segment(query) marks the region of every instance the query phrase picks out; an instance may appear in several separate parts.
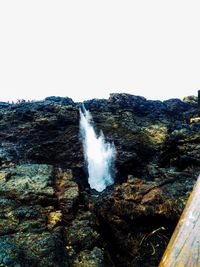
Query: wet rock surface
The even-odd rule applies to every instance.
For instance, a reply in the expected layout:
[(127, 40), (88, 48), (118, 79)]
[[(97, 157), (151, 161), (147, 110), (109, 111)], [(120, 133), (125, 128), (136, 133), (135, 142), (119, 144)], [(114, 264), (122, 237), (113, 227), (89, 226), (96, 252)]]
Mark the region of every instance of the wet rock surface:
[(144, 266), (158, 266), (159, 262), (194, 184), (200, 171), (200, 123), (189, 124), (188, 119), (197, 115), (197, 97), (185, 97), (184, 101), (173, 99), (162, 102), (158, 101), (147, 100), (143, 97), (124, 94), (111, 94), (110, 98), (101, 100), (93, 99), (84, 102), (86, 108), (91, 111), (97, 132), (103, 131), (107, 140), (115, 142), (117, 153), (115, 184), (101, 193), (89, 189), (79, 132), (79, 109), (82, 104), (73, 102), (71, 98), (53, 97), (47, 97), (44, 101), (32, 102), (22, 101), (16, 104), (0, 103), (0, 262), (0, 266), (22, 267), (31, 266), (81, 266), (85, 267)]

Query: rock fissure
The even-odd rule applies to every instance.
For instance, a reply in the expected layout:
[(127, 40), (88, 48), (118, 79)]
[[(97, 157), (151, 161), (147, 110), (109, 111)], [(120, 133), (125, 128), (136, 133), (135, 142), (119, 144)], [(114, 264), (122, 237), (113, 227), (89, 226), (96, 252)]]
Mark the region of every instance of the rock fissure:
[(70, 98), (48, 98), (43, 101), (36, 102), (0, 105), (0, 259), (0, 266), (8, 266), (71, 267), (126, 267), (157, 266), (175, 226), (185, 205), (190, 192), (200, 171), (200, 123), (188, 124), (188, 117), (196, 115), (197, 98), (187, 98), (185, 102), (175, 99), (167, 101), (149, 101), (142, 97), (133, 96), (126, 94), (112, 94), (108, 100), (91, 100), (84, 102), (85, 106), (92, 113), (97, 130), (103, 130), (108, 142), (114, 142), (117, 153), (115, 183), (100, 194), (90, 189), (87, 179), (88, 175), (85, 166), (82, 147), (79, 134), (79, 109), (82, 103), (74, 103)]

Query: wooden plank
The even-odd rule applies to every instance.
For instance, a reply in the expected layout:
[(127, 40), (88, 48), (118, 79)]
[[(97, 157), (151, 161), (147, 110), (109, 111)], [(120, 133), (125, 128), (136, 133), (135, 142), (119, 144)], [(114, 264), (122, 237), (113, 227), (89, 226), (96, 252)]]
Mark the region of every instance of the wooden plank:
[(158, 267), (195, 267), (200, 266), (200, 175), (191, 193), (185, 208), (178, 223), (170, 241)]

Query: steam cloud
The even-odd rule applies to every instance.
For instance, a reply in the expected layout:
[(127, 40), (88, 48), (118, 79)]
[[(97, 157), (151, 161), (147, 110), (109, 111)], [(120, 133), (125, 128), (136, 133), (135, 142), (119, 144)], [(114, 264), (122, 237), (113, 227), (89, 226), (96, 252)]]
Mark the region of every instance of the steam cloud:
[(80, 130), (83, 144), (84, 154), (85, 159), (87, 164), (89, 177), (88, 180), (90, 187), (100, 192), (104, 190), (108, 186), (114, 184), (113, 175), (113, 169), (114, 163), (116, 156), (116, 152), (115, 147), (113, 143), (106, 142), (102, 131), (98, 137), (91, 123), (92, 119), (90, 112), (83, 107), (83, 113), (80, 108)]

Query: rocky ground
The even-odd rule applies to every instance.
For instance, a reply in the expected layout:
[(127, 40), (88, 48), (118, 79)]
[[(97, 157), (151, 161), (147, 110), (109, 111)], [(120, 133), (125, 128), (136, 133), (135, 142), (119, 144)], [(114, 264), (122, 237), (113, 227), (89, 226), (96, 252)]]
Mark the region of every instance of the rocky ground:
[(91, 111), (97, 131), (103, 130), (107, 139), (114, 142), (117, 152), (115, 184), (100, 194), (88, 187), (87, 177), (79, 131), (79, 108), (82, 103), (74, 103), (70, 98), (48, 97), (44, 101), (32, 102), (20, 101), (16, 104), (0, 103), (0, 266), (17, 267), (40, 266), (107, 267), (125, 267), (158, 266), (161, 257), (188, 198), (190, 192), (200, 172), (200, 122), (192, 124), (188, 122), (190, 117), (197, 116), (197, 97), (186, 97), (183, 101), (176, 99), (164, 101), (148, 101), (144, 98), (125, 94), (111, 94), (109, 99), (84, 101), (85, 107)]

